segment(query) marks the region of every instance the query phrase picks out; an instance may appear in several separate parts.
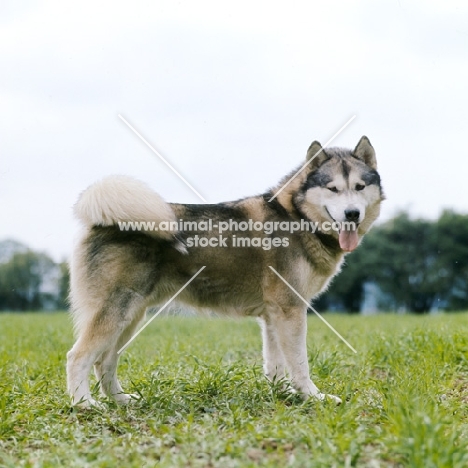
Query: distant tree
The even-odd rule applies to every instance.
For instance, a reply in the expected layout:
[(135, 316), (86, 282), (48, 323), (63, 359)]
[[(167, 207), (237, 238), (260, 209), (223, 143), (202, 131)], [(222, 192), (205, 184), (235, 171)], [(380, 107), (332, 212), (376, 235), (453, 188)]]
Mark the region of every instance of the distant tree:
[(52, 279), (54, 271), (56, 267), (52, 259), (45, 254), (28, 250), (25, 252), (17, 252), (5, 263), (0, 264), (0, 310), (35, 310), (42, 309), (46, 300), (50, 300), (51, 293), (44, 292), (42, 287), (47, 279)]
[(15, 253), (26, 252), (29, 250), (27, 246), (22, 243), (17, 241), (13, 239), (6, 239), (0, 242), (0, 264), (8, 262), (12, 258)]
[(369, 277), (379, 285), (383, 292), (391, 296), (398, 306), (417, 313), (428, 312), (434, 304), (440, 290), (439, 277), (436, 270), (437, 254), (437, 237), (434, 223), (426, 220), (418, 219), (411, 219), (407, 213), (401, 213), (397, 217), (377, 228), (372, 234), (366, 247), (375, 267)]
[(60, 276), (59, 279), (59, 291), (57, 301), (57, 308), (62, 309), (68, 308), (69, 304), (68, 299), (70, 284), (70, 276), (68, 264), (67, 262), (61, 262), (59, 265)]
[(468, 308), (468, 215), (458, 214), (450, 210), (446, 210), (442, 214), (436, 224), (435, 229), (435, 233), (437, 250), (435, 268), (438, 279), (438, 300), (443, 308), (450, 310), (460, 310)]

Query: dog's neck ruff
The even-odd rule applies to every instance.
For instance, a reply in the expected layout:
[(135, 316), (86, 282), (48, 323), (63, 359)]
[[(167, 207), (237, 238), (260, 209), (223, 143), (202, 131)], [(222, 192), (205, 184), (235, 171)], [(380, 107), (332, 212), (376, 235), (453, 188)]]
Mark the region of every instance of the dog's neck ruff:
[[(280, 201), (276, 198), (271, 201), (269, 201), (272, 195), (271, 191), (262, 195), (264, 199), (273, 210), (287, 218), (292, 218), (296, 220), (304, 220), (308, 222), (314, 222), (313, 220), (309, 219), (305, 213), (300, 208), (294, 199), (292, 199), (292, 204), (294, 211), (290, 212), (282, 205)], [(333, 251), (335, 253), (341, 253), (343, 252), (340, 246), (339, 241), (334, 235), (323, 232), (324, 231), (317, 230), (316, 232), (310, 234), (316, 236), (326, 249)]]

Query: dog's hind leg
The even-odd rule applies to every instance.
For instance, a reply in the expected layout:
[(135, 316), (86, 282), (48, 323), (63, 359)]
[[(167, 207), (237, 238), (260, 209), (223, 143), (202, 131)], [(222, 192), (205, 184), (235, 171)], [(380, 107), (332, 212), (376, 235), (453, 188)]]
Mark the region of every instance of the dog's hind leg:
[(89, 383), (89, 374), (93, 364), (107, 347), (106, 339), (96, 339), (91, 330), (86, 330), (78, 339), (72, 348), (67, 354), (67, 385), (68, 391), (72, 399), (72, 404), (84, 407), (98, 406), (97, 402), (92, 398)]
[(117, 377), (117, 367), (119, 358), (118, 351), (131, 339), (135, 332), (144, 315), (144, 307), (140, 313), (136, 315), (134, 319), (122, 332), (115, 345), (110, 348), (101, 355), (94, 365), (95, 376), (100, 383), (101, 392), (105, 395), (113, 399), (119, 403), (126, 403), (133, 399), (139, 399), (137, 394), (125, 394)]
[[(105, 304), (80, 331), (78, 339), (73, 347), (67, 354), (67, 385), (74, 404), (86, 407), (96, 405), (96, 401), (92, 398), (89, 386), (89, 375), (93, 364), (109, 354), (110, 350), (116, 348), (120, 338), (125, 332), (134, 323), (136, 316), (141, 315), (144, 304), (144, 298), (135, 291), (120, 287), (110, 294)], [(113, 367), (112, 358), (110, 362)], [(115, 367), (118, 361), (115, 360)]]

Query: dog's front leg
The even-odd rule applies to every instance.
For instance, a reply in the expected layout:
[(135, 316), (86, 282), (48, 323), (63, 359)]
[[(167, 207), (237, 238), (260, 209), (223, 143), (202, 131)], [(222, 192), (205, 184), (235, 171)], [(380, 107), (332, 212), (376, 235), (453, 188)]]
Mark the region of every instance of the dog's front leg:
[(329, 395), (321, 393), (311, 379), (309, 374), (309, 370), (306, 341), (307, 333), (307, 314), (305, 309), (297, 307), (285, 311), (278, 319), (278, 326), (277, 331), (284, 357), (288, 366), (293, 387), (305, 397), (312, 396), (321, 400), (328, 398), (334, 400), (337, 404), (341, 404), (341, 399), (333, 395)]

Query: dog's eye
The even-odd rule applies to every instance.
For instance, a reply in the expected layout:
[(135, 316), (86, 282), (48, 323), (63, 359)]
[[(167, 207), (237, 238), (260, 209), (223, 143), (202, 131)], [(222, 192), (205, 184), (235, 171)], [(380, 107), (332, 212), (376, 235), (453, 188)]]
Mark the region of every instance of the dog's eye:
[(339, 192), (337, 191), (339, 190), (335, 187), (327, 187), (329, 190), (335, 193)]
[(355, 189), (356, 191), (360, 191), (364, 189), (365, 187), (365, 185), (360, 184), (356, 184)]

